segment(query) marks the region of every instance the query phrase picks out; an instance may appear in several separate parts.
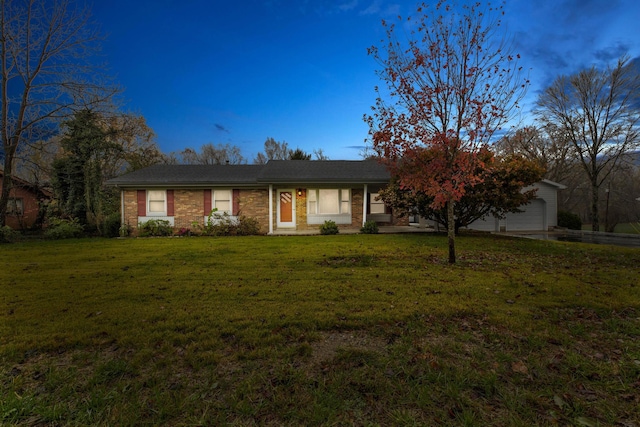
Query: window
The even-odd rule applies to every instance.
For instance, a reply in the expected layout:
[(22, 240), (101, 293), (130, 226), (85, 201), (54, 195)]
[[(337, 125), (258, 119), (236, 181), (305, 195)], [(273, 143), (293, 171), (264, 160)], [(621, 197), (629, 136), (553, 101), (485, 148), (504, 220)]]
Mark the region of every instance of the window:
[(379, 195), (378, 193), (371, 193), (370, 196), (370, 213), (373, 214), (384, 214), (385, 212), (385, 206), (383, 201), (381, 200), (376, 200)]
[(350, 209), (350, 191), (347, 189), (343, 189), (339, 191), (341, 191), (340, 204), (340, 212), (343, 213), (349, 213)]
[(311, 214), (316, 214), (317, 212), (317, 192), (318, 191), (309, 189), (307, 192), (308, 209), (308, 213)]
[(322, 189), (318, 191), (318, 214), (338, 214), (340, 206), (339, 195), (339, 190), (329, 189)]
[(21, 198), (9, 198), (8, 201), (7, 210), (7, 214), (12, 215), (23, 215), (24, 211), (23, 199)]
[(308, 213), (311, 214), (325, 215), (338, 214), (348, 214), (350, 211), (350, 189), (308, 189)]
[(163, 190), (148, 190), (148, 215), (166, 215), (166, 192)]
[(225, 213), (231, 214), (232, 209), (232, 205), (231, 190), (213, 190), (212, 201), (212, 208), (216, 209), (220, 213), (227, 212)]

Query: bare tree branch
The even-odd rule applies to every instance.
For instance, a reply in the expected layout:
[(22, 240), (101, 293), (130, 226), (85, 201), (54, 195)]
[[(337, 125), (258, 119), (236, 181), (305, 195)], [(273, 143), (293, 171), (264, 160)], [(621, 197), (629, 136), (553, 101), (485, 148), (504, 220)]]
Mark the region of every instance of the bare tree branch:
[(615, 66), (600, 70), (593, 67), (570, 76), (560, 76), (538, 97), (537, 108), (538, 119), (546, 126), (556, 129), (559, 134), (571, 142), (591, 186), (591, 218), (593, 231), (599, 231), (599, 190), (603, 183), (619, 166), (627, 153), (640, 148), (640, 107), (640, 73), (627, 56), (619, 58)]
[(0, 0), (0, 136), (4, 158), (2, 192), (0, 199), (0, 226), (5, 223), (7, 205), (17, 150), (25, 144), (50, 137), (55, 126), (60, 119), (69, 117), (74, 111), (91, 106), (94, 110), (109, 103), (119, 89), (109, 83), (99, 66), (91, 60), (98, 47), (100, 36), (90, 20), (89, 10), (78, 6), (68, 0), (39, 1), (35, 0)]

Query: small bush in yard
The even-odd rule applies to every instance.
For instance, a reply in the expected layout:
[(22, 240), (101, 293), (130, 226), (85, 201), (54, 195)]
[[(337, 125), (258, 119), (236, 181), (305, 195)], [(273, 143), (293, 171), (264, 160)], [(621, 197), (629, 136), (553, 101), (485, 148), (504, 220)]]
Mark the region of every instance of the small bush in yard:
[(576, 214), (566, 211), (559, 210), (557, 215), (558, 221), (558, 226), (567, 228), (573, 230), (581, 230), (582, 226), (582, 222), (579, 216)]
[(147, 222), (139, 224), (138, 228), (139, 232), (138, 235), (141, 237), (147, 237), (170, 236), (173, 234), (173, 228), (168, 220), (163, 220), (160, 219), (156, 220), (148, 220)]
[(339, 233), (339, 229), (335, 222), (330, 220), (323, 222), (325, 223), (320, 226), (320, 233), (323, 235), (334, 235)]
[(4, 226), (0, 228), (0, 243), (11, 243), (17, 241), (19, 238), (19, 233), (11, 228), (7, 226)]
[(84, 234), (84, 227), (79, 222), (77, 218), (70, 219), (52, 218), (49, 222), (48, 226), (44, 234), (45, 238), (56, 240), (82, 237)]
[(202, 232), (202, 234), (210, 236), (223, 236), (231, 234), (231, 230), (233, 226), (233, 221), (230, 215), (226, 212), (222, 213), (218, 213), (217, 208), (214, 208), (210, 213), (204, 226)]
[(181, 237), (190, 236), (191, 236), (191, 231), (189, 228), (183, 227), (177, 231), (176, 235)]
[(256, 235), (260, 234), (260, 226), (258, 220), (254, 218), (243, 216), (233, 217), (226, 212), (218, 213), (217, 209), (213, 209), (207, 219), (206, 223), (202, 229), (202, 234), (210, 236), (237, 236)]
[(255, 218), (243, 216), (239, 216), (237, 223), (237, 235), (244, 235), (242, 236), (251, 235), (260, 235), (260, 226), (258, 220)]
[(379, 233), (379, 229), (377, 224), (375, 221), (369, 220), (371, 221), (366, 221), (362, 228), (360, 230), (361, 233), (366, 234), (377, 234)]
[(115, 212), (107, 216), (104, 221), (100, 228), (100, 234), (104, 237), (117, 237), (120, 235), (121, 219), (119, 212)]
[(129, 224), (122, 224), (119, 228), (119, 236), (122, 237), (127, 237), (129, 236), (131, 232), (131, 226), (130, 228)]

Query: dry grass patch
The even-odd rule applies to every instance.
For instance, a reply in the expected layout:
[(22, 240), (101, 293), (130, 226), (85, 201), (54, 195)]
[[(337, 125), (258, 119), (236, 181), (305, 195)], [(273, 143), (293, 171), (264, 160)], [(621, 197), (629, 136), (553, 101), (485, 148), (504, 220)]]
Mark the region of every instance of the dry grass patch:
[(371, 352), (379, 354), (383, 354), (387, 352), (387, 342), (384, 338), (372, 336), (365, 331), (348, 331), (344, 332), (332, 331), (330, 332), (324, 332), (320, 334), (320, 339), (309, 344), (311, 352), (310, 361), (312, 365), (320, 365), (329, 363), (338, 355), (339, 351), (354, 351)]
[(480, 236), (462, 236), (458, 241), (461, 262), (453, 266), (446, 264), (446, 237), (434, 235), (348, 235), (342, 236), (82, 240), (54, 242), (28, 242), (0, 247), (0, 424), (12, 425), (605, 425), (634, 426), (640, 418), (640, 314), (638, 250)]

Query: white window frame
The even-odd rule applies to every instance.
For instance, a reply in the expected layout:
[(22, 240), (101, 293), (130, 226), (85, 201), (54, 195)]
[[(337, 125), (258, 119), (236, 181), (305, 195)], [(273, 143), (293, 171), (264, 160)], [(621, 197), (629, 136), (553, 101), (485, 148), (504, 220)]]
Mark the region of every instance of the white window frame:
[(313, 215), (317, 214), (317, 189), (307, 189), (307, 214), (309, 215)]
[(376, 200), (376, 199), (379, 195), (379, 193), (371, 193), (369, 202), (370, 204), (369, 209), (369, 213), (372, 214), (385, 214), (386, 212), (386, 207), (383, 201), (381, 200)]
[[(312, 188), (307, 190), (307, 223), (315, 225), (323, 223), (328, 220), (334, 221), (338, 224), (351, 224), (352, 218), (352, 193), (350, 188)], [(337, 192), (337, 200), (333, 201), (338, 212), (322, 212), (321, 199), (321, 193), (326, 191)]]
[(346, 189), (342, 188), (344, 189), (340, 189), (340, 197), (339, 201), (340, 207), (340, 213), (343, 214), (350, 214), (351, 212), (351, 191), (350, 189)]
[[(146, 216), (138, 216), (138, 223), (141, 224), (145, 223), (150, 220), (157, 220), (161, 219), (169, 222), (171, 226), (174, 226), (174, 216), (167, 216), (167, 204), (168, 198), (166, 189), (153, 189), (151, 190), (146, 190)], [(150, 208), (151, 198), (151, 192), (162, 192), (164, 195), (164, 204), (162, 213), (159, 211), (151, 212)], [(159, 201), (159, 199), (155, 201)]]
[(219, 201), (223, 202), (224, 201), (228, 201), (229, 205), (229, 209), (219, 209), (215, 212), (222, 214), (226, 213), (231, 216), (233, 212), (233, 191), (230, 189), (212, 189), (211, 206), (212, 210), (216, 208), (216, 202)]
[(17, 197), (10, 197), (8, 200), (7, 210), (7, 214), (10, 215), (20, 216), (24, 214), (24, 199)]
[[(347, 188), (317, 188), (313, 189), (307, 189), (307, 213), (310, 215), (343, 215), (351, 213), (351, 190)], [(330, 192), (337, 192), (336, 209), (338, 211), (331, 211), (321, 212), (321, 192)]]
[[(146, 197), (146, 217), (167, 217), (167, 193), (166, 189), (155, 189), (153, 190), (147, 190)], [(163, 211), (151, 211), (151, 203), (161, 201), (158, 199), (153, 201), (151, 198), (153, 192), (157, 193), (161, 193), (164, 195), (163, 204)]]

